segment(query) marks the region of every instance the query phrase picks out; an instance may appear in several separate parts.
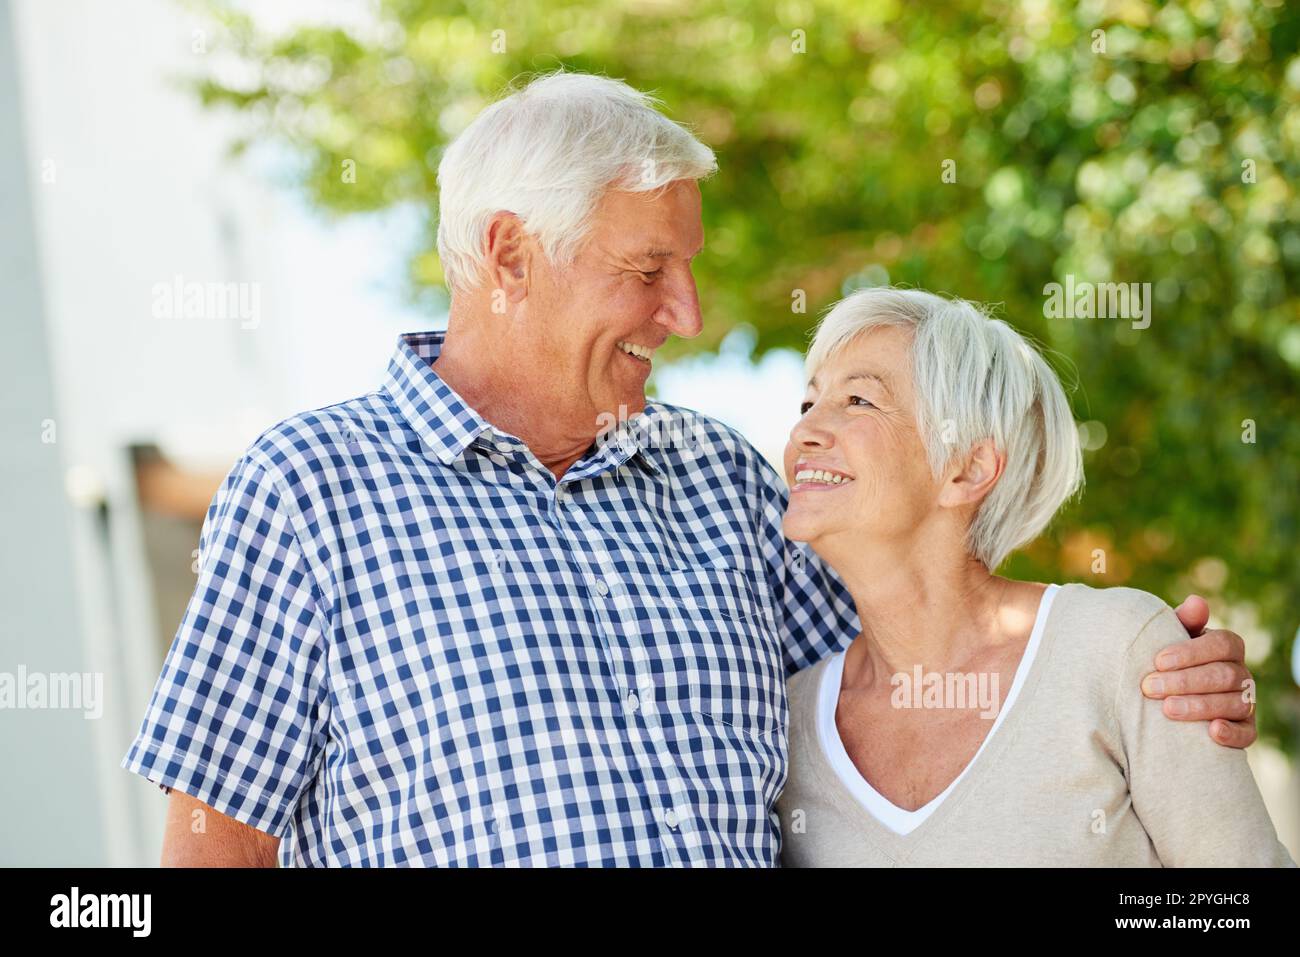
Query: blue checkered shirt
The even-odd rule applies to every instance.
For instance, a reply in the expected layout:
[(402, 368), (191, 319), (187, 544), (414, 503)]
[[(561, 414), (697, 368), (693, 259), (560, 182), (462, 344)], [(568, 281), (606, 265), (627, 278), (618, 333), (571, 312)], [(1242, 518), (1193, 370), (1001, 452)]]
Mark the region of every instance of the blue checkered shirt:
[(781, 851), (775, 804), (787, 774), (785, 677), (846, 645), (859, 628), (848, 592), (807, 549), (782, 538), (785, 485), (755, 450), (734, 431), (695, 412), (658, 403), (608, 431), (558, 482), (519, 439), (493, 428), (432, 370), (444, 333), (402, 336), (379, 391), (278, 423), (253, 442), (222, 484), (203, 523), (197, 585), (123, 767), (279, 838), (281, 866), (508, 865), (776, 865)]

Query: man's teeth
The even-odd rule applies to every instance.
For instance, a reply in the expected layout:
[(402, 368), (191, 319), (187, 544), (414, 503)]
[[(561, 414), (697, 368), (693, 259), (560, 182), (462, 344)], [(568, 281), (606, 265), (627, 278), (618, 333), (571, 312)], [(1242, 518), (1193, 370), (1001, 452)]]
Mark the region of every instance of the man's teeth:
[(822, 470), (803, 470), (796, 473), (795, 477), (797, 483), (812, 482), (835, 485), (848, 483), (854, 480), (846, 476)]
[(635, 357), (648, 361), (652, 360), (653, 350), (647, 347), (624, 341), (619, 341), (617, 344), (621, 350)]

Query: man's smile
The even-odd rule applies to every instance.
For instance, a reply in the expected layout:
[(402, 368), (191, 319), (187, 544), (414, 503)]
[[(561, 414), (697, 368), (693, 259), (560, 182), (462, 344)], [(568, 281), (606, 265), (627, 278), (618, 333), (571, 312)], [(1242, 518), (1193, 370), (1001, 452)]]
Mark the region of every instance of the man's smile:
[(626, 340), (622, 340), (617, 343), (617, 348), (626, 354), (647, 364), (651, 364), (654, 348), (641, 345)]

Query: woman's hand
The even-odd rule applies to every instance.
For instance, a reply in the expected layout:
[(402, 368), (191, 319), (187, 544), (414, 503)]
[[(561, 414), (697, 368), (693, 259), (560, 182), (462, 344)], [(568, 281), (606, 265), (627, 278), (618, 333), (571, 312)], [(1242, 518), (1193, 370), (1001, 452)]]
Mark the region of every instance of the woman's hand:
[(1179, 620), (1195, 640), (1168, 646), (1159, 652), (1155, 660), (1156, 671), (1143, 678), (1142, 691), (1146, 697), (1163, 701), (1163, 712), (1169, 719), (1185, 721), (1210, 721), (1210, 736), (1220, 745), (1245, 749), (1257, 739), (1254, 680), (1244, 663), (1245, 642), (1237, 633), (1221, 629), (1204, 630), (1209, 618), (1208, 604), (1200, 596), (1191, 595), (1176, 610)]

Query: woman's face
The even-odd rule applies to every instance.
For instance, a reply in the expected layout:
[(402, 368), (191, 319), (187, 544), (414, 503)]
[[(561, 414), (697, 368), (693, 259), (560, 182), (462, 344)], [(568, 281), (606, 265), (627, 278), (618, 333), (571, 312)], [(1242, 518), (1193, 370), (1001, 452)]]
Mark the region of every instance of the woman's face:
[(906, 544), (938, 509), (937, 500), (942, 483), (932, 475), (916, 422), (910, 351), (910, 332), (900, 327), (884, 326), (870, 329), (845, 346), (820, 368), (806, 390), (802, 417), (792, 431), (784, 454), (784, 466), (791, 493), (784, 521), (784, 534), (792, 540), (809, 542), (823, 556), (840, 542), (859, 549), (869, 542)]

